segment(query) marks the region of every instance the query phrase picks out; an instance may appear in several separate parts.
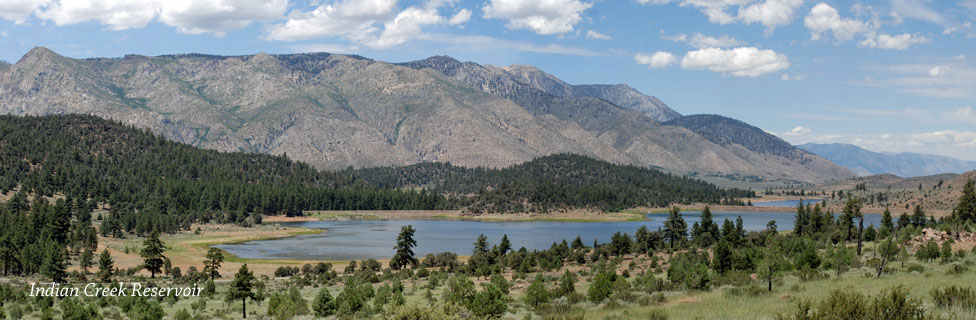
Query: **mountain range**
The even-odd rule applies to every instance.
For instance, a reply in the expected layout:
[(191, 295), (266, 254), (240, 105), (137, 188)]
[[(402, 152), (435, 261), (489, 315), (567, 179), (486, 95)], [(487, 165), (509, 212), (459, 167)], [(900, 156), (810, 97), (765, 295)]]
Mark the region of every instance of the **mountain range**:
[(831, 144), (822, 144), (807, 143), (798, 147), (823, 157), (835, 163), (850, 169), (859, 175), (864, 176), (879, 174), (892, 174), (902, 177), (911, 177), (926, 176), (944, 173), (954, 173), (959, 174), (976, 169), (976, 162), (936, 155), (915, 153), (882, 153), (870, 151), (854, 145), (837, 143)]
[(323, 53), (229, 56), (190, 54), (155, 56), (128, 55), (122, 58), (71, 59), (37, 46), (12, 65), (0, 65), (0, 113), (20, 115), (89, 114), (148, 129), (171, 140), (220, 151), (240, 151), (284, 155), (322, 169), (335, 170), (350, 167), (400, 166), (425, 162), (446, 162), (467, 167), (505, 167), (541, 156), (560, 153), (580, 154), (619, 164), (660, 167), (680, 172), (735, 173), (777, 179), (817, 182), (854, 176), (852, 172), (739, 121), (718, 116), (692, 116), (686, 119), (655, 97), (645, 95), (626, 85), (570, 85), (532, 66), (487, 66), (440, 56), (395, 65), (358, 56)]

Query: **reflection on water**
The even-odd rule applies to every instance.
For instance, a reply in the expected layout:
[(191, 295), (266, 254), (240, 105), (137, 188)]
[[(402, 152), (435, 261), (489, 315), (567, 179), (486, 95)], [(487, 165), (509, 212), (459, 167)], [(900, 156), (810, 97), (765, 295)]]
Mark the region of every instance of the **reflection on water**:
[[(659, 230), (667, 216), (666, 212), (647, 214), (651, 221), (611, 222), (549, 222), (545, 221), (513, 222), (460, 221), (438, 220), (373, 220), (317, 221), (289, 224), (295, 226), (325, 229), (326, 233), (297, 236), (283, 239), (255, 241), (238, 244), (216, 246), (244, 258), (265, 259), (335, 260), (388, 259), (394, 254), (395, 240), (402, 226), (413, 225), (416, 229), (417, 246), (414, 250), (419, 257), (429, 253), (452, 252), (464, 255), (470, 254), (475, 240), (479, 234), (485, 234), (491, 243), (497, 244), (503, 235), (507, 234), (514, 248), (525, 247), (530, 250), (549, 248), (553, 242), (572, 241), (578, 234), (588, 246), (596, 239), (601, 243), (608, 241), (613, 233), (620, 231), (633, 235), (640, 226), (645, 225), (652, 231)], [(715, 222), (721, 224), (724, 219), (734, 220), (742, 215), (744, 229), (751, 231), (764, 229), (769, 220), (775, 220), (780, 230), (792, 229), (794, 217), (792, 212), (773, 213), (763, 212), (712, 212)], [(700, 220), (700, 212), (690, 211), (682, 214), (690, 228), (693, 223)], [(865, 226), (872, 224), (879, 225), (880, 215), (865, 215)]]
[(788, 199), (790, 200), (766, 201), (753, 202), (753, 206), (774, 207), (796, 207), (801, 201), (805, 204), (811, 204), (821, 202), (825, 199)]

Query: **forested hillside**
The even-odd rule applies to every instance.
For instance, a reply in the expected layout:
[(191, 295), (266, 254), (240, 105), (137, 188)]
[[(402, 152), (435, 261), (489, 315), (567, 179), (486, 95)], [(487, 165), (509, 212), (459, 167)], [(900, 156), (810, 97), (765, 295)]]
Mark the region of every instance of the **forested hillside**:
[(112, 227), (118, 218), (120, 228), (141, 233), (156, 229), (172, 231), (193, 221), (215, 220), (239, 223), (252, 216), (258, 218), (260, 214), (300, 215), (303, 210), (435, 209), (455, 206), (441, 196), (418, 192), (383, 189), (362, 184), (354, 185), (351, 179), (332, 173), (319, 171), (305, 164), (292, 161), (285, 157), (246, 153), (225, 153), (197, 148), (163, 139), (148, 132), (91, 116), (72, 115), (36, 117), (0, 116), (0, 192), (7, 193), (14, 191), (50, 197), (60, 193), (70, 199), (89, 200), (112, 209), (108, 224)]
[(706, 202), (710, 203), (731, 202), (730, 198), (749, 197), (755, 196), (753, 192), (739, 189), (723, 190), (703, 181), (664, 173), (655, 169), (613, 164), (584, 156), (569, 154), (560, 154), (537, 158), (528, 162), (502, 169), (466, 168), (437, 163), (420, 164), (404, 167), (363, 169), (348, 173), (355, 177), (379, 185), (393, 187), (431, 187), (439, 193), (466, 195), (476, 194), (470, 206), (473, 211), (546, 211), (560, 207), (591, 207), (609, 211), (638, 206), (666, 206), (672, 203)]

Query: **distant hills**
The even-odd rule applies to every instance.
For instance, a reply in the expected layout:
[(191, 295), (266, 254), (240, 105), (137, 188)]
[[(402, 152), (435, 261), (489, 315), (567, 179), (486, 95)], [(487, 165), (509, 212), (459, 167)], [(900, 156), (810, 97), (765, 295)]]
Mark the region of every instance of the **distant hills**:
[(863, 176), (888, 173), (903, 177), (911, 177), (926, 176), (944, 173), (954, 173), (959, 174), (976, 169), (976, 162), (936, 155), (913, 153), (899, 153), (895, 154), (874, 152), (849, 144), (836, 143), (832, 144), (819, 144), (808, 143), (797, 147), (811, 152), (850, 169), (859, 175)]
[(442, 56), (397, 65), (358, 56), (323, 53), (231, 56), (184, 54), (150, 57), (130, 54), (122, 58), (71, 59), (37, 46), (12, 65), (0, 66), (0, 113), (19, 115), (90, 114), (151, 130), (171, 140), (220, 151), (239, 151), (284, 155), (322, 169), (398, 166), (429, 162), (451, 163), (463, 167), (506, 167), (551, 154), (578, 154), (618, 164), (665, 168), (675, 172), (699, 172), (748, 175), (774, 179), (819, 182), (855, 176), (851, 171), (811, 154), (799, 152), (741, 122), (721, 119), (723, 129), (661, 124), (682, 116), (654, 97), (641, 93), (627, 85), (570, 85), (532, 66), (486, 66)]

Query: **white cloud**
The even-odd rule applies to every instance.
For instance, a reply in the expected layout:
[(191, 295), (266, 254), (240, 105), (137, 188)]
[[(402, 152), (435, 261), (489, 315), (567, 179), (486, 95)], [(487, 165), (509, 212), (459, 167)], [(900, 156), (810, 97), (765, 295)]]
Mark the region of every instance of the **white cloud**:
[(792, 75), (784, 73), (780, 76), (781, 81), (797, 81), (805, 79), (805, 75), (796, 74)]
[(796, 126), (791, 130), (783, 133), (784, 136), (788, 136), (792, 137), (806, 135), (812, 132), (812, 130), (808, 128), (801, 126)]
[[(711, 22), (720, 24), (741, 23), (751, 24), (758, 23), (767, 27), (767, 34), (772, 32), (779, 26), (788, 25), (792, 20), (796, 12), (803, 4), (803, 0), (766, 0), (762, 1), (746, 0), (683, 0), (679, 5), (695, 7), (708, 17)], [(636, 0), (642, 4), (666, 4), (672, 2), (667, 0)], [(731, 11), (736, 11), (734, 15)]]
[(2, 31), (0, 31), (0, 36), (4, 37), (4, 38), (8, 37), (8, 34), (6, 30)]
[(690, 38), (689, 44), (696, 48), (721, 47), (728, 47), (737, 46), (743, 43), (727, 35), (723, 35), (719, 37), (704, 36), (700, 33), (696, 33)]
[(384, 28), (378, 39), (369, 43), (369, 46), (380, 49), (386, 49), (404, 43), (417, 37), (421, 34), (423, 26), (440, 23), (445, 19), (439, 15), (436, 9), (419, 9), (414, 7), (410, 7), (399, 13), (394, 20), (385, 23)]
[(94, 21), (107, 26), (112, 30), (121, 30), (142, 28), (155, 19), (165, 24), (176, 28), (180, 33), (212, 33), (221, 37), (226, 31), (243, 28), (255, 22), (272, 20), (281, 18), (287, 7), (287, 0), (127, 0), (5, 0), (0, 3), (0, 18), (14, 21), (19, 24), (32, 13), (41, 19), (49, 20), (57, 26), (62, 26)]
[(634, 60), (639, 64), (643, 64), (648, 65), (649, 68), (653, 68), (657, 69), (666, 67), (676, 62), (677, 59), (673, 53), (667, 52), (659, 51), (649, 55), (643, 53), (639, 53), (634, 56)]
[(962, 54), (960, 55), (955, 56), (952, 58), (958, 60), (962, 61), (966, 60), (966, 55)]
[(936, 66), (929, 70), (928, 73), (931, 76), (935, 77), (943, 75), (947, 73), (949, 68), (941, 66)]
[(364, 40), (371, 33), (377, 31), (375, 24), (389, 17), (393, 13), (397, 0), (372, 0), (364, 1), (344, 0), (333, 4), (324, 4), (308, 12), (292, 12), (286, 22), (269, 27), (265, 38), (271, 40), (289, 41), (302, 40), (325, 37), (344, 36), (354, 40)]
[(593, 5), (576, 0), (548, 0), (544, 1), (530, 0), (491, 0), (483, 8), (485, 18), (496, 18), (508, 20), (507, 27), (514, 30), (525, 29), (543, 35), (560, 34), (573, 31), (574, 25), (580, 22), (582, 12)]
[(916, 0), (891, 0), (892, 12), (897, 14), (898, 16), (920, 20), (935, 23), (941, 25), (945, 25), (947, 20), (943, 15), (928, 7), (926, 3), (930, 1)]
[(607, 40), (611, 40), (613, 38), (608, 35), (605, 35), (598, 32), (592, 30), (588, 30), (586, 34), (586, 38), (591, 39)]
[(17, 24), (21, 24), (33, 13), (39, 8), (49, 3), (49, 0), (4, 0), (0, 2), (0, 18), (7, 20), (13, 21)]
[(666, 35), (662, 29), (661, 34), (662, 39), (677, 42), (685, 42), (694, 47), (699, 49), (713, 47), (730, 47), (744, 44), (740, 41), (727, 35), (722, 35), (718, 37), (707, 36), (700, 33), (693, 33), (690, 37), (686, 34)]
[(467, 9), (462, 9), (455, 14), (455, 15), (450, 18), (449, 23), (451, 25), (460, 25), (465, 23), (470, 20), (471, 15), (471, 11)]
[(790, 64), (788, 58), (784, 55), (771, 50), (763, 50), (753, 47), (739, 47), (734, 49), (706, 48), (688, 52), (682, 59), (681, 64), (682, 68), (696, 70), (707, 70), (739, 77), (756, 77), (788, 68)]
[(824, 34), (828, 31), (832, 32), (834, 37), (838, 41), (848, 41), (853, 39), (856, 35), (867, 32), (871, 30), (869, 26), (866, 22), (855, 19), (841, 18), (837, 10), (826, 3), (817, 3), (811, 10), (804, 20), (805, 27), (811, 31), (811, 38), (814, 40), (820, 40)]
[(424, 27), (437, 24), (460, 25), (470, 20), (471, 11), (462, 8), (450, 18), (440, 15), (439, 11), (441, 7), (456, 2), (451, 0), (429, 0), (422, 6), (410, 6), (396, 13), (397, 0), (371, 0), (365, 1), (343, 0), (332, 3), (323, 4), (309, 12), (293, 11), (285, 22), (269, 27), (264, 36), (265, 40), (292, 41), (333, 37), (342, 37), (354, 43), (377, 49), (388, 49), (412, 40), (429, 37), (422, 32)]
[(761, 3), (757, 3), (744, 7), (740, 7), (738, 13), (739, 20), (748, 24), (759, 23), (767, 27), (767, 33), (771, 33), (778, 26), (788, 25), (793, 18), (795, 12), (799, 7), (803, 5), (803, 0), (768, 0)]
[(161, 8), (161, 3), (154, 1), (124, 0), (110, 1), (87, 0), (62, 0), (34, 13), (40, 18), (53, 21), (58, 26), (70, 25), (94, 20), (106, 25), (113, 30), (123, 30), (144, 27), (157, 16)]
[(159, 19), (163, 23), (177, 28), (178, 32), (191, 34), (212, 33), (218, 36), (223, 36), (226, 31), (243, 28), (256, 21), (263, 21), (277, 19), (283, 17), (288, 4), (287, 0), (273, 0), (269, 1), (257, 0), (211, 0), (207, 1), (195, 0), (167, 0), (161, 9)]
[(875, 35), (871, 35), (867, 38), (859, 43), (859, 46), (865, 47), (885, 49), (896, 50), (907, 50), (913, 44), (925, 43), (930, 42), (928, 38), (923, 37), (906, 33), (893, 36), (882, 33)]

